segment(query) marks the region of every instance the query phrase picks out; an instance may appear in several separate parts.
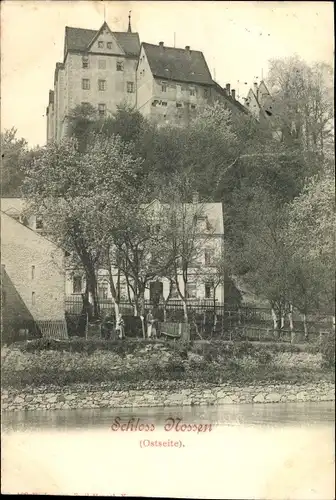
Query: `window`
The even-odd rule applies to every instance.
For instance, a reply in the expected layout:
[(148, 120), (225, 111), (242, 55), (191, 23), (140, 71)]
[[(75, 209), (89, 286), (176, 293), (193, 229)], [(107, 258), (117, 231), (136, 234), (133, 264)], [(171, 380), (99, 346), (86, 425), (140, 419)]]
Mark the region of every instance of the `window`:
[(82, 79), (82, 89), (85, 90), (89, 90), (90, 88), (90, 80), (88, 79)]
[(98, 284), (98, 295), (100, 299), (107, 299), (108, 297), (108, 285), (106, 281), (103, 281)]
[(132, 82), (127, 82), (127, 93), (134, 93), (134, 83)]
[(178, 103), (177, 101), (176, 106), (177, 108), (181, 108), (182, 107), (182, 103)]
[(187, 286), (187, 298), (197, 298), (197, 288), (196, 284), (189, 283)]
[(104, 42), (102, 41), (98, 41), (98, 48), (104, 48)]
[(98, 79), (98, 87), (99, 91), (105, 91), (106, 89), (106, 80), (104, 80), (100, 79), (99, 81)]
[(117, 61), (116, 66), (116, 70), (119, 71), (123, 71), (123, 61)]
[(205, 89), (204, 90), (204, 97), (208, 97), (209, 96), (209, 92), (207, 88)]
[(207, 250), (206, 249), (204, 253), (205, 261), (205, 266), (211, 266), (212, 260), (212, 251), (208, 249)]
[(167, 106), (167, 102), (163, 101), (161, 103), (162, 106), (166, 107)]
[(41, 216), (37, 216), (36, 219), (36, 230), (40, 230), (43, 229), (43, 221)]
[(163, 92), (167, 92), (167, 84), (163, 83), (161, 85), (161, 91)]
[(35, 305), (36, 303), (36, 301), (35, 292), (32, 292), (32, 305)]
[(196, 105), (192, 104), (191, 105), (191, 109), (195, 109), (196, 107)]
[(106, 60), (102, 59), (101, 59), (99, 60), (98, 61), (98, 68), (101, 69), (106, 69)]
[(74, 276), (73, 279), (73, 289), (72, 293), (74, 294), (78, 294), (82, 292), (82, 276)]
[(213, 294), (214, 290), (213, 285), (212, 283), (206, 283), (205, 286), (205, 298), (210, 299), (208, 298), (213, 298)]
[(194, 88), (190, 88), (189, 90), (190, 96), (195, 96), (196, 94), (196, 89)]
[(33, 265), (31, 269), (31, 278), (34, 279), (35, 277), (35, 266)]
[(107, 49), (112, 49), (112, 42), (107, 42)]
[(89, 68), (89, 60), (88, 56), (83, 56), (82, 59), (82, 68), (85, 69)]
[(106, 114), (106, 104), (99, 104), (98, 107), (98, 112), (100, 117), (104, 117)]

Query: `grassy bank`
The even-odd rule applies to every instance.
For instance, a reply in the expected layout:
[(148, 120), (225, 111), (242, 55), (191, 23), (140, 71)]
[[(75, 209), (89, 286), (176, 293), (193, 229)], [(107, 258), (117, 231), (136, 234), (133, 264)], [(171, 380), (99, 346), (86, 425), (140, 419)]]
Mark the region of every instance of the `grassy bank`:
[(327, 363), (323, 346), (315, 345), (298, 345), (274, 343), (263, 344), (252, 342), (236, 342), (190, 343), (186, 344), (165, 342), (139, 341), (111, 341), (75, 339), (71, 341), (48, 341), (43, 339), (30, 342), (24, 342), (2, 349), (2, 387), (10, 387), (45, 386), (50, 385), (63, 386), (79, 383), (101, 384), (108, 383), (113, 387), (137, 388), (146, 383), (153, 387), (162, 383), (172, 385), (176, 383), (191, 387), (200, 384), (215, 384), (229, 382), (237, 384), (266, 383), (278, 382), (292, 384), (298, 384), (303, 382), (334, 381), (334, 370), (331, 363)]

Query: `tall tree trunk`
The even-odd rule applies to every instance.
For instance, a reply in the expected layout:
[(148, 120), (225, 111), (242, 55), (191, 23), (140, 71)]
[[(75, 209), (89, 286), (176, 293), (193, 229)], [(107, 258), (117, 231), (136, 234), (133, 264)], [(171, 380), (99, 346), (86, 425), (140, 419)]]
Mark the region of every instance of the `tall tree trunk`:
[(271, 307), (271, 311), (273, 322), (273, 329), (274, 331), (278, 331), (278, 318), (275, 310), (273, 306)]
[(139, 305), (139, 311), (138, 311), (140, 316), (142, 327), (143, 338), (146, 338), (145, 326), (144, 322), (145, 308), (145, 302), (144, 295), (145, 289), (141, 284), (139, 287), (139, 296), (137, 301)]
[(184, 321), (186, 323), (188, 323), (188, 315), (187, 302), (185, 298), (183, 298), (182, 301), (183, 305)]
[(114, 281), (112, 270), (112, 265), (109, 254), (108, 257), (108, 267), (109, 277), (110, 289), (114, 305), (115, 313), (115, 315), (116, 321), (118, 317), (120, 312), (120, 294), (118, 294), (115, 286)]
[(294, 331), (293, 314), (293, 306), (291, 303), (289, 306), (289, 311), (288, 315), (290, 331), (292, 332)]
[(97, 288), (97, 280), (96, 275), (94, 270), (89, 270), (91, 271), (87, 271), (86, 276), (88, 291), (88, 297), (93, 309), (92, 315), (92, 319), (97, 321), (100, 317), (100, 311), (98, 295)]
[(308, 334), (307, 319), (306, 313), (303, 313), (302, 318), (303, 316), (303, 320), (304, 334), (306, 340), (308, 338)]

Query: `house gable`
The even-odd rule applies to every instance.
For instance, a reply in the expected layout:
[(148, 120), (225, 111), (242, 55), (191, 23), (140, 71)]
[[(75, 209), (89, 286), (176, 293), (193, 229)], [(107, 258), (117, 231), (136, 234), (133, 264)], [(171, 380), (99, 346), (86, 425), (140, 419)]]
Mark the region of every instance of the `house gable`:
[(100, 29), (95, 35), (89, 44), (87, 48), (88, 52), (101, 53), (108, 53), (125, 56), (125, 52), (115, 37), (106, 23), (104, 23)]

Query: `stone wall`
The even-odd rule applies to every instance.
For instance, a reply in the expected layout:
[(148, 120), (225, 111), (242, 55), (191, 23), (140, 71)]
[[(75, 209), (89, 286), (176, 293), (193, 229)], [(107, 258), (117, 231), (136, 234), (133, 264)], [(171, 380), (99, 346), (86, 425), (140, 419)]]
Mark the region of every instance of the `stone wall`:
[(196, 389), (183, 388), (172, 390), (165, 389), (119, 390), (111, 390), (109, 384), (102, 384), (95, 386), (80, 384), (62, 388), (49, 386), (37, 388), (15, 389), (2, 390), (2, 409), (9, 411), (71, 409), (114, 408), (122, 407), (197, 406), (254, 403), (270, 403), (334, 401), (335, 397), (334, 383), (324, 382), (299, 385), (278, 384), (270, 385), (253, 385), (242, 387), (234, 387), (228, 384), (213, 387), (205, 385)]

